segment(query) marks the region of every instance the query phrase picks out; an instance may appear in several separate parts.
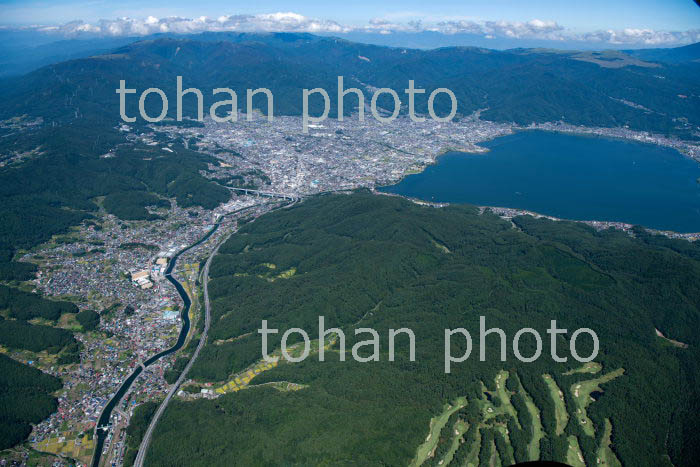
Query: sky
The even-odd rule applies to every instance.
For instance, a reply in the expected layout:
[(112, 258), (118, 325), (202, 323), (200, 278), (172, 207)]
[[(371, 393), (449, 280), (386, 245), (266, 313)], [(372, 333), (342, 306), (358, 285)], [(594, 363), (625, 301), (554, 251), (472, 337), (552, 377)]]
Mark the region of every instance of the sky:
[(550, 40), (573, 40), (655, 44), (689, 43), (700, 40), (700, 7), (692, 0), (589, 0), (585, 1), (549, 0), (414, 0), (346, 0), (252, 1), (168, 0), (125, 0), (117, 1), (91, 0), (79, 2), (74, 0), (0, 0), (0, 24), (13, 26), (34, 27), (67, 35), (81, 33), (112, 35), (138, 34), (158, 32), (200, 32), (206, 30), (280, 30), (337, 33), (356, 31), (379, 33), (433, 31), (449, 34), (472, 33), (486, 37), (539, 38)]

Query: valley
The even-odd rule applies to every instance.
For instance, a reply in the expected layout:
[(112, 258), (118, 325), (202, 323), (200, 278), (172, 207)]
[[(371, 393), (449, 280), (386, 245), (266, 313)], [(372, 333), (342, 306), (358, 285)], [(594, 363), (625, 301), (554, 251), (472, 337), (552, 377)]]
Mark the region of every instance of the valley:
[[(47, 65), (20, 77), (0, 80), (0, 325), (1, 401), (0, 460), (41, 465), (296, 465), (353, 463), (365, 465), (507, 465), (537, 458), (584, 465), (682, 465), (698, 443), (693, 421), (698, 409), (698, 309), (700, 274), (695, 173), (700, 156), (695, 49), (604, 53), (519, 49), (500, 51), (465, 46), (430, 50), (383, 47), (306, 34), (221, 33), (114, 42), (114, 49)], [(402, 91), (409, 80), (425, 91), (413, 103), (420, 117), (430, 115), (428, 97), (441, 87), (453, 88), (460, 108), (453, 122), (413, 121), (403, 95), (396, 121), (359, 120), (360, 102), (349, 93), (342, 109), (335, 98), (340, 74), (368, 97), (383, 86)], [(125, 76), (138, 93), (156, 84), (174, 97), (177, 77), (203, 90), (207, 110), (215, 87), (226, 85), (240, 97), (233, 122), (207, 116), (199, 121), (193, 95), (168, 108), (160, 122), (126, 121), (119, 114), (156, 116), (162, 108), (152, 95), (141, 111), (131, 95), (119, 110), (118, 82)], [(474, 354), (444, 372), (444, 329), (478, 330), (481, 314), (509, 335), (507, 358), (501, 361), (497, 339), (488, 340), (484, 362)], [(592, 363), (553, 361), (545, 331), (553, 319), (569, 330), (592, 328), (600, 337), (600, 352)], [(499, 148), (511, 141), (516, 156), (492, 170), (468, 168), (469, 177), (452, 167), (437, 186), (461, 185), (458, 197), (397, 189), (440, 169), (456, 154), (465, 161), (502, 161)], [(287, 333), (288, 354), (280, 349), (284, 334), (294, 327), (316, 331), (319, 316), (344, 333), (346, 353), (368, 335), (353, 331), (370, 326), (380, 335), (375, 359), (368, 344), (341, 362), (338, 332), (320, 339), (310, 333), (309, 358), (299, 361), (307, 345), (299, 332)], [(511, 336), (524, 327), (543, 331), (542, 357), (529, 364), (513, 358)], [(325, 87), (333, 98), (325, 120), (317, 94), (302, 107), (302, 89)], [(247, 90), (263, 86), (275, 93), (273, 120), (262, 92), (242, 106)], [(415, 347), (401, 337), (390, 355), (390, 329), (415, 329)], [(261, 356), (261, 321), (280, 332), (268, 335), (269, 362)], [(394, 108), (387, 92), (375, 101), (385, 116)], [(531, 335), (519, 341), (524, 356), (536, 353)], [(594, 354), (590, 339), (580, 337), (578, 355)], [(570, 335), (554, 337), (560, 356), (568, 347)], [(464, 354), (464, 340), (455, 335), (452, 356)], [(540, 188), (544, 203), (519, 202)], [(434, 101), (437, 115), (448, 114), (447, 98)], [(479, 182), (512, 195), (501, 199)], [(566, 162), (558, 175), (548, 157)], [(570, 197), (579, 182), (585, 201)], [(582, 153), (592, 171), (575, 166)], [(634, 160), (616, 173), (613, 165)], [(525, 177), (532, 186), (516, 186)]]

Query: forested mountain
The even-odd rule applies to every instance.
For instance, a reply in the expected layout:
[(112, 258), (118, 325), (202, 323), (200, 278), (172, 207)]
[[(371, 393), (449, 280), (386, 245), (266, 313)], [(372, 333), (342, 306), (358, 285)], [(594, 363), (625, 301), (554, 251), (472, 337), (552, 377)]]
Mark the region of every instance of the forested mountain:
[(673, 48), (643, 49), (624, 51), (628, 54), (639, 58), (645, 60), (664, 63), (679, 63), (698, 62), (700, 59), (700, 43), (696, 43), (685, 46)]
[[(302, 363), (283, 362), (253, 378), (250, 387), (207, 401), (173, 402), (158, 426), (147, 461), (153, 466), (185, 463), (194, 456), (207, 465), (246, 465), (337, 464), (349, 459), (363, 465), (407, 465), (414, 457), (446, 403), (456, 408), (442, 431), (434, 454), (425, 465), (444, 465), (443, 454), (462, 460), (483, 458), (486, 466), (493, 455), (519, 462), (538, 457), (566, 462), (579, 448), (587, 465), (596, 465), (599, 456), (616, 456), (625, 466), (692, 465), (698, 454), (698, 327), (700, 323), (700, 246), (640, 233), (636, 239), (618, 230), (596, 231), (582, 224), (518, 217), (511, 223), (470, 206), (428, 207), (398, 198), (361, 194), (318, 197), (291, 209), (277, 211), (246, 225), (222, 246), (211, 267), (212, 325), (207, 343), (190, 376), (218, 387), (261, 359), (261, 319), (280, 332), (267, 338), (270, 351), (278, 348), (283, 331), (297, 326), (318, 339), (318, 315), (325, 316), (325, 328), (339, 326), (346, 335), (346, 362), (339, 361), (337, 339), (326, 352), (326, 362), (319, 362), (315, 351)], [(444, 373), (444, 329), (466, 328), (474, 338), (471, 357)], [(571, 355), (568, 344), (574, 329), (593, 328), (601, 342), (594, 366), (582, 367)], [(515, 332), (525, 327), (537, 329), (543, 337), (542, 357), (529, 364), (516, 360), (511, 346)], [(379, 360), (361, 363), (350, 356), (350, 348), (369, 334), (353, 335), (356, 328), (373, 328), (380, 336)], [(507, 337), (505, 362), (500, 361), (498, 336), (486, 338), (486, 361), (479, 361), (479, 316), (485, 316), (487, 327), (502, 327)], [(416, 359), (411, 363), (408, 342), (397, 337), (395, 362), (388, 361), (388, 329), (412, 328), (416, 339)], [(559, 356), (567, 357), (567, 363), (554, 363), (547, 329), (552, 319), (569, 332), (556, 338)], [(590, 355), (592, 340), (580, 337), (576, 345), (579, 356)], [(520, 340), (524, 355), (531, 355), (535, 348), (532, 336)], [(677, 347), (655, 334), (655, 328), (688, 345)], [(453, 445), (453, 429), (464, 432), (468, 443)], [(452, 340), (452, 355), (462, 355), (466, 345)], [(370, 345), (358, 355), (372, 354)], [(289, 382), (295, 390), (281, 390)]]
[[(376, 46), (305, 34), (206, 33), (192, 36), (153, 38), (114, 49), (111, 53), (49, 65), (20, 78), (4, 80), (0, 88), (0, 117), (43, 117), (42, 123), (24, 132), (3, 131), (0, 154), (38, 154), (20, 166), (0, 168), (3, 222), (0, 231), (0, 280), (24, 280), (33, 273), (33, 265), (11, 262), (17, 248), (28, 248), (85, 219), (96, 206), (90, 199), (106, 195), (105, 208), (125, 219), (149, 219), (143, 203), (164, 204), (157, 196), (176, 196), (179, 203), (195, 203), (209, 208), (228, 198), (226, 191), (197, 173), (205, 167), (206, 157), (180, 147), (172, 157), (159, 156), (149, 161), (134, 151), (154, 152), (154, 148), (125, 144), (124, 136), (113, 128), (119, 121), (119, 101), (115, 91), (121, 78), (140, 91), (153, 86), (161, 87), (170, 98), (169, 114), (175, 116), (175, 77), (182, 74), (185, 85), (204, 90), (206, 110), (214, 100), (210, 89), (227, 85), (239, 93), (238, 107), (245, 108), (245, 89), (267, 87), (274, 92), (275, 114), (300, 114), (302, 105), (301, 88), (323, 87), (334, 97), (339, 74), (345, 76), (345, 86), (364, 88), (367, 102), (374, 87), (388, 86), (402, 93), (411, 78), (422, 88), (448, 87), (456, 93), (462, 115), (484, 108), (481, 118), (522, 123), (563, 120), (571, 123), (639, 128), (691, 137), (690, 129), (700, 123), (700, 90), (697, 45), (654, 51), (604, 54), (523, 49), (503, 51), (461, 47), (444, 48), (427, 51)], [(157, 114), (161, 108), (157, 98), (145, 101), (149, 114)], [(127, 114), (138, 114), (136, 96), (127, 100)], [(185, 98), (185, 115), (194, 117), (194, 99)], [(99, 158), (117, 146), (121, 147), (119, 159)], [(265, 96), (256, 95), (253, 106), (266, 110)], [(425, 111), (426, 94), (416, 96), (418, 111)], [(436, 108), (444, 112), (448, 100), (436, 99)], [(353, 111), (355, 98), (349, 96), (346, 113)], [(321, 103), (312, 99), (312, 111), (318, 111)], [(331, 113), (336, 112), (336, 98), (331, 98)], [(388, 95), (378, 105), (391, 105)]]
[[(314, 329), (318, 315), (348, 331), (348, 347), (353, 346), (352, 328), (367, 325), (383, 332), (392, 327), (413, 327), (417, 337), (417, 362), (409, 362), (403, 348), (393, 363), (387, 362), (383, 344), (381, 361), (368, 364), (308, 361), (297, 365), (284, 364), (256, 378), (255, 383), (288, 381), (298, 391), (282, 392), (273, 384), (208, 401), (175, 403), (159, 427), (148, 463), (187, 464), (194, 454), (210, 465), (239, 463), (307, 464), (313, 461), (398, 464), (411, 461), (433, 417), (458, 398), (471, 402), (448, 416), (447, 428), (436, 433), (438, 455), (450, 453), (451, 428), (463, 423), (478, 452), (454, 451), (455, 459), (479, 456), (519, 461), (530, 457), (534, 445), (543, 458), (563, 460), (575, 436), (588, 463), (594, 464), (597, 451), (607, 449), (606, 426), (612, 424), (612, 451), (627, 465), (683, 464), (697, 455), (698, 369), (697, 345), (700, 257), (696, 244), (680, 243), (638, 232), (635, 239), (615, 231), (596, 232), (578, 225), (517, 218), (514, 225), (470, 207), (426, 208), (397, 199), (356, 194), (349, 196), (318, 197), (250, 224), (224, 245), (211, 270), (214, 317), (209, 341), (191, 374), (196, 380), (221, 382), (260, 359), (260, 341), (255, 331), (263, 318), (281, 330), (297, 325)], [(118, 80), (140, 91), (157, 85), (170, 97), (169, 116), (175, 117), (175, 76), (205, 92), (205, 112), (213, 101), (212, 89), (226, 86), (238, 91), (240, 109), (244, 109), (246, 89), (267, 87), (274, 93), (276, 115), (299, 115), (302, 109), (301, 88), (322, 87), (331, 94), (331, 115), (336, 115), (336, 76), (345, 76), (345, 87), (363, 88), (368, 103), (374, 88), (393, 87), (402, 95), (410, 79), (429, 92), (417, 98), (417, 111), (425, 113), (427, 96), (435, 88), (448, 87), (456, 94), (462, 116), (480, 110), (483, 119), (523, 124), (561, 120), (580, 125), (622, 126), (691, 138), (700, 121), (700, 71), (695, 46), (677, 51), (594, 53), (525, 49), (502, 51), (465, 47), (418, 50), (374, 46), (306, 34), (206, 34), (183, 37), (157, 37), (111, 48), (108, 52), (45, 66), (24, 76), (0, 81), (0, 157), (0, 312), (0, 345), (59, 354), (58, 365), (78, 359), (79, 346), (70, 332), (27, 321), (56, 322), (62, 313), (77, 313), (74, 304), (45, 300), (15, 287), (34, 276), (36, 266), (17, 261), (21, 254), (105, 210), (121, 220), (159, 220), (146, 207), (200, 206), (209, 210), (230, 199), (230, 191), (205, 176), (214, 158), (176, 141), (164, 152), (156, 134), (152, 145), (139, 142), (119, 130)], [(602, 373), (625, 371), (613, 381), (602, 383), (603, 395), (587, 409), (594, 432), (578, 423), (575, 400), (568, 388), (591, 375), (564, 374), (577, 366), (542, 361), (528, 366), (467, 362), (445, 375), (439, 358), (444, 327), (476, 328), (480, 312), (512, 335), (519, 326), (544, 328), (552, 316), (571, 329), (587, 325), (600, 333)], [(0, 448), (25, 440), (31, 426), (56, 409), (51, 393), (61, 388), (58, 380), (0, 354)], [(569, 422), (562, 428), (544, 376), (549, 374), (564, 391)], [(545, 436), (536, 439), (535, 418), (524, 414), (530, 397), (537, 404)], [(496, 395), (499, 371), (509, 371), (510, 396)], [(654, 335), (654, 327), (689, 346), (681, 349)], [(481, 409), (513, 405), (512, 413), (489, 417)], [(100, 320), (87, 312), (76, 319), (88, 330)], [(127, 114), (138, 114), (136, 95), (128, 99)], [(160, 113), (157, 99), (147, 100), (148, 114)], [(194, 116), (193, 99), (186, 98), (185, 116)], [(448, 101), (436, 100), (437, 113), (446, 113)], [(254, 98), (254, 108), (267, 109), (262, 95)], [(389, 98), (378, 101), (388, 109)]]
[[(229, 197), (225, 190), (199, 175), (208, 160), (199, 153), (176, 147), (176, 155), (166, 158), (155, 149), (128, 144), (114, 126), (119, 122), (118, 97), (115, 91), (121, 78), (140, 91), (153, 86), (162, 87), (170, 98), (170, 114), (174, 116), (175, 77), (182, 74), (185, 85), (204, 90), (206, 110), (213, 101), (211, 89), (227, 85), (238, 92), (240, 108), (245, 106), (245, 90), (264, 86), (273, 90), (276, 114), (300, 114), (302, 88), (324, 87), (334, 97), (338, 75), (346, 76), (345, 85), (363, 88), (368, 102), (373, 88), (387, 85), (402, 93), (411, 78), (422, 88), (448, 87), (456, 93), (462, 115), (484, 108), (482, 118), (523, 123), (558, 120), (589, 125), (622, 125), (690, 137), (689, 129), (700, 121), (695, 45), (663, 52), (678, 57), (669, 63), (633, 61), (629, 55), (619, 53), (614, 57), (530, 49), (502, 51), (461, 47), (445, 48), (427, 51), (359, 44), (339, 39), (300, 34), (206, 33), (192, 36), (152, 38), (114, 49), (111, 53), (49, 65), (20, 78), (4, 80), (0, 86), (0, 117), (43, 117), (43, 122), (23, 132), (3, 130), (0, 151), (4, 155), (37, 153), (22, 165), (0, 168), (3, 222), (0, 231), (0, 280), (24, 280), (32, 276), (34, 268), (31, 264), (11, 262), (17, 249), (31, 247), (85, 219), (95, 208), (94, 197), (105, 196), (104, 208), (124, 219), (146, 219), (152, 217), (144, 208), (144, 203), (163, 204), (164, 200), (152, 196), (175, 196), (180, 203), (194, 203), (210, 208)], [(138, 114), (136, 96), (127, 100), (127, 114)], [(159, 99), (146, 100), (150, 115), (159, 112)], [(185, 99), (185, 116), (195, 116), (193, 99)], [(118, 159), (100, 158), (117, 146), (122, 148)], [(253, 106), (266, 110), (265, 96), (256, 95)], [(417, 110), (425, 111), (426, 94), (417, 96)], [(436, 99), (437, 112), (446, 111), (447, 100)], [(630, 63), (616, 68), (601, 66), (607, 61)], [(150, 160), (134, 151), (148, 151), (158, 156)], [(355, 98), (350, 96), (345, 112), (352, 112)], [(312, 111), (319, 111), (320, 100), (311, 100)], [(336, 99), (331, 98), (331, 115), (336, 111)], [(388, 95), (378, 105), (390, 105)]]
[(37, 369), (29, 367), (13, 360), (5, 355), (0, 354), (0, 449), (5, 449), (19, 443), (28, 436), (32, 428), (30, 423), (37, 423), (56, 410), (57, 406), (56, 399), (50, 395), (62, 387), (59, 379), (44, 373)]
[[(569, 123), (597, 126), (629, 126), (635, 129), (691, 137), (690, 129), (700, 124), (700, 90), (696, 77), (700, 70), (694, 46), (665, 52), (568, 52), (534, 49), (517, 49), (502, 51), (468, 47), (447, 47), (428, 51), (359, 44), (340, 39), (301, 34), (206, 33), (184, 38), (169, 37), (146, 40), (115, 49), (111, 53), (49, 65), (20, 78), (5, 80), (1, 95), (5, 102), (1, 113), (3, 117), (25, 114), (62, 122), (99, 119), (113, 122), (118, 120), (118, 97), (115, 92), (121, 78), (140, 92), (150, 87), (160, 87), (171, 97), (170, 115), (174, 116), (175, 76), (182, 75), (186, 87), (193, 86), (203, 90), (206, 100), (205, 109), (222, 96), (212, 97), (211, 89), (228, 86), (239, 94), (239, 107), (245, 107), (245, 90), (267, 86), (275, 95), (275, 112), (279, 115), (299, 115), (302, 109), (301, 90), (322, 87), (331, 94), (331, 115), (336, 112), (337, 75), (345, 76), (345, 87), (357, 86), (365, 90), (368, 101), (374, 88), (387, 87), (395, 89), (402, 97), (410, 79), (429, 93), (416, 96), (417, 110), (426, 114), (426, 103), (430, 90), (445, 86), (455, 92), (461, 115), (483, 109), (482, 118), (504, 122), (528, 123), (563, 120)], [(448, 113), (449, 99), (436, 99), (436, 112)], [(193, 99), (185, 99), (186, 115), (194, 117)], [(390, 109), (394, 102), (386, 95), (378, 101), (380, 106)], [(137, 97), (128, 100), (130, 116), (137, 112)], [(266, 109), (263, 95), (254, 99), (255, 108)], [(160, 108), (153, 99), (146, 102), (156, 116)], [(311, 110), (320, 112), (320, 99), (312, 100)], [(354, 105), (347, 104), (346, 109), (350, 113)]]
[[(162, 197), (174, 197), (182, 207), (198, 205), (211, 209), (230, 198), (229, 191), (201, 175), (198, 171), (207, 169), (207, 164), (212, 158), (180, 146), (174, 147), (172, 153), (164, 153), (160, 148), (139, 144), (126, 143), (125, 138), (112, 128), (101, 125), (83, 126), (76, 123), (54, 128), (50, 127), (28, 132), (12, 134), (3, 139), (2, 148), (6, 151), (22, 152), (41, 147), (42, 155), (19, 165), (0, 168), (0, 196), (3, 200), (0, 211), (3, 221), (0, 225), (0, 272), (3, 280), (25, 280), (33, 271), (33, 266), (11, 261), (17, 249), (28, 249), (88, 218), (98, 209), (94, 198), (105, 195), (104, 205), (107, 210), (124, 219), (143, 219), (150, 218), (143, 205), (170, 206)], [(105, 158), (101, 156), (117, 147), (115, 157)]]

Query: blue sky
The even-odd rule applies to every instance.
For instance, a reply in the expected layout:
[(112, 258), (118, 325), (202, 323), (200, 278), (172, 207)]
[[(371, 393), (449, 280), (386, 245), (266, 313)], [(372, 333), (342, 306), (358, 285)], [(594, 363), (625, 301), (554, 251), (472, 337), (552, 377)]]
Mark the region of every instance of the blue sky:
[(0, 25), (22, 27), (45, 35), (69, 37), (116, 36), (142, 37), (158, 33), (188, 34), (209, 31), (280, 31), (338, 35), (348, 34), (350, 38), (368, 34), (375, 38), (400, 37), (402, 33), (430, 32), (440, 33), (451, 41), (448, 45), (479, 45), (487, 47), (549, 46), (557, 48), (574, 47), (595, 48), (668, 47), (700, 42), (700, 8), (691, 0), (590, 0), (586, 1), (542, 0), (432, 0), (428, 3), (424, 0), (358, 0), (337, 2), (332, 0), (280, 1), (142, 0), (105, 1), (99, 0), (78, 1), (74, 0), (0, 0)]
[(587, 31), (600, 29), (645, 28), (661, 30), (684, 30), (700, 28), (700, 8), (691, 0), (599, 0), (577, 1), (549, 0), (522, 1), (484, 0), (432, 0), (428, 3), (423, 0), (382, 1), (359, 0), (338, 2), (329, 0), (279, 1), (214, 1), (170, 0), (140, 1), (130, 0), (114, 1), (96, 0), (79, 2), (72, 0), (0, 0), (0, 21), (6, 24), (54, 24), (79, 19), (90, 21), (120, 17), (173, 16), (197, 17), (203, 15), (214, 17), (222, 15), (267, 13), (292, 11), (309, 17), (328, 19), (350, 25), (361, 25), (373, 18), (401, 21), (424, 19), (458, 18), (476, 20), (528, 21), (534, 19), (554, 21), (575, 31)]

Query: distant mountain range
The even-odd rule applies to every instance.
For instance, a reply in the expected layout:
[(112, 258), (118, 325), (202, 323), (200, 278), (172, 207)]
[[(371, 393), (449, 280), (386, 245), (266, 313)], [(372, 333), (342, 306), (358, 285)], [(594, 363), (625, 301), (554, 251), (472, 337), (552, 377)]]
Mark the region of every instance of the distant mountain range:
[[(171, 33), (140, 36), (91, 36), (85, 33), (75, 37), (67, 37), (44, 33), (34, 30), (0, 29), (0, 77), (21, 75), (45, 65), (71, 59), (95, 55), (138, 40), (148, 40), (166, 37), (177, 38), (194, 38), (199, 41), (203, 35), (187, 35)], [(483, 34), (469, 33), (454, 33), (448, 34), (436, 31), (421, 31), (411, 32), (393, 31), (388, 34), (376, 32), (351, 31), (333, 34), (332, 36), (354, 42), (383, 46), (422, 49), (431, 49), (443, 47), (479, 47), (500, 50), (519, 48), (555, 48), (561, 50), (590, 50), (611, 49), (622, 50), (630, 45), (589, 42), (578, 40), (552, 40), (532, 38), (487, 37)], [(673, 49), (659, 49), (646, 48), (638, 50), (642, 53), (650, 52), (651, 55), (673, 60), (679, 54)], [(697, 48), (691, 56), (698, 59)], [(223, 33), (203, 33), (209, 36)], [(330, 33), (322, 33), (321, 36), (330, 37)]]
[[(541, 49), (514, 49), (502, 51), (471, 47), (449, 47), (427, 50), (379, 46), (301, 33), (205, 33), (182, 37), (161, 37), (133, 42), (99, 54), (44, 66), (21, 77), (3, 79), (0, 91), (4, 104), (0, 114), (4, 118), (19, 115), (40, 116), (49, 121), (64, 122), (78, 119), (114, 122), (119, 118), (117, 88), (121, 78), (140, 92), (155, 85), (174, 97), (176, 76), (182, 75), (186, 87), (195, 86), (205, 92), (205, 108), (222, 97), (212, 98), (211, 89), (226, 86), (238, 91), (240, 108), (245, 105), (245, 89), (266, 87), (274, 92), (276, 115), (300, 115), (302, 102), (300, 90), (322, 87), (332, 96), (331, 115), (336, 113), (335, 99), (338, 75), (345, 76), (345, 87), (357, 86), (365, 90), (367, 102), (375, 88), (390, 87), (402, 95), (410, 79), (429, 92), (416, 98), (418, 112), (426, 113), (427, 96), (433, 88), (446, 87), (454, 91), (459, 103), (459, 114), (466, 115), (481, 109), (483, 119), (521, 124), (562, 120), (568, 123), (595, 126), (621, 126), (690, 138), (700, 123), (700, 44), (672, 49), (594, 52)], [(436, 100), (436, 112), (449, 112), (449, 99)], [(393, 101), (388, 95), (378, 101), (380, 107), (393, 108)], [(311, 103), (312, 112), (322, 110), (320, 99)], [(265, 108), (263, 96), (256, 96), (255, 107)], [(136, 97), (129, 101), (131, 115), (136, 111)], [(174, 116), (175, 106), (171, 104), (169, 113)], [(72, 45), (86, 49), (86, 43)], [(345, 111), (353, 111), (349, 101)], [(185, 114), (195, 115), (190, 107)]]
[(700, 63), (700, 43), (696, 43), (685, 46), (673, 48), (640, 49), (634, 50), (626, 50), (625, 52), (633, 56), (646, 60), (672, 64), (688, 62)]

